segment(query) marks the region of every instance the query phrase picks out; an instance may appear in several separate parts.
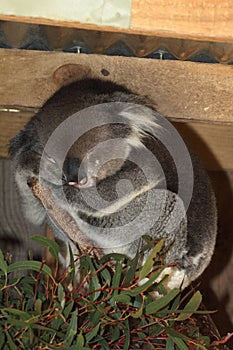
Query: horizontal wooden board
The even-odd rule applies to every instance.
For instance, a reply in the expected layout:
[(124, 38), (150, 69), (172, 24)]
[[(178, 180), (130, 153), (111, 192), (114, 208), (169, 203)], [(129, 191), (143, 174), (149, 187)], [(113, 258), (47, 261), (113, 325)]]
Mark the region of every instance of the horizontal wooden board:
[[(233, 169), (233, 158), (232, 154), (233, 146), (233, 123), (231, 126), (227, 125), (212, 125), (208, 123), (192, 122), (175, 122), (173, 123), (184, 139), (201, 158), (206, 168), (210, 170)], [(29, 112), (30, 111), (14, 112), (0, 112), (0, 157), (8, 157), (7, 146), (9, 141), (30, 119), (36, 111), (36, 110)]]
[(7, 149), (9, 141), (19, 130), (23, 128), (23, 127), (31, 118), (34, 113), (30, 112), (26, 112), (22, 111), (18, 112), (12, 112), (0, 111), (0, 158), (3, 157), (7, 157), (8, 153)]
[(110, 56), (33, 51), (0, 49), (0, 80), (5, 83), (0, 85), (0, 106), (19, 106), (25, 108), (38, 108), (60, 87), (66, 83), (86, 77), (94, 77), (112, 81), (122, 84), (134, 92), (139, 94), (148, 96), (155, 104), (157, 108), (163, 115), (180, 120), (191, 120), (221, 123), (233, 123), (233, 66), (176, 61)]
[(35, 112), (59, 87), (72, 81), (86, 77), (95, 77), (113, 81), (124, 85), (136, 93), (148, 96), (154, 103), (160, 113), (178, 124), (180, 132), (202, 158), (206, 166), (210, 169), (233, 169), (233, 159), (232, 155), (233, 143), (233, 66), (202, 64), (189, 62), (171, 61), (92, 55), (14, 50), (2, 50), (0, 52), (0, 79), (5, 82), (0, 87), (0, 156), (7, 157), (7, 150), (6, 146), (9, 140), (30, 118)]
[[(189, 39), (206, 40), (224, 42), (233, 42), (233, 9), (231, 0), (192, 0), (188, 1), (184, 0), (150, 0), (114, 1), (95, 3), (90, 2), (84, 5), (88, 8), (82, 12), (80, 17), (80, 10), (75, 17), (75, 10), (79, 9), (76, 5), (73, 11), (65, 2), (65, 8), (60, 0), (54, 0), (60, 5), (48, 7), (48, 3), (42, 2), (39, 7), (31, 7), (22, 2), (18, 5), (16, 0), (13, 7), (12, 2), (4, 0), (1, 7), (0, 19), (5, 20), (29, 23), (35, 23), (96, 30), (103, 31), (159, 36), (162, 37), (172, 37)], [(82, 0), (80, 6), (84, 6)]]
[(190, 122), (188, 123), (179, 123), (175, 122), (174, 124), (182, 136), (187, 142), (195, 152), (202, 159), (203, 163), (208, 170), (233, 169), (233, 125), (214, 125), (207, 123)]
[(169, 37), (176, 37), (189, 38), (203, 40), (207, 40), (231, 42), (233, 41), (233, 10), (232, 1), (228, 0), (188, 0), (132, 0), (131, 23), (131, 28), (139, 30), (144, 33), (159, 33), (159, 35)]

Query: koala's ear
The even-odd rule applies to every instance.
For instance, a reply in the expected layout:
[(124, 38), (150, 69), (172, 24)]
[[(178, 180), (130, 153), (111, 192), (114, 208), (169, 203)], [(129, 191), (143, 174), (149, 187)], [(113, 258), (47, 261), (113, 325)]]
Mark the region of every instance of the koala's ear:
[(40, 178), (48, 183), (53, 184), (59, 186), (61, 186), (63, 182), (65, 179), (65, 177), (62, 166), (59, 162), (59, 160), (54, 158), (44, 151), (40, 162), (40, 170), (39, 168), (40, 174)]

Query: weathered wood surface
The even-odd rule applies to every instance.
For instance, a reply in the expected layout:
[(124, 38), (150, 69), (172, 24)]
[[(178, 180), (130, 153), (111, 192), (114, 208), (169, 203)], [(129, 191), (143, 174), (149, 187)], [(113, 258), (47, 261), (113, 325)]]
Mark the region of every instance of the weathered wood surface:
[[(233, 169), (233, 158), (232, 154), (233, 146), (233, 125), (213, 125), (209, 123), (192, 122), (175, 122), (173, 123), (185, 140), (189, 143), (192, 148), (201, 158), (205, 167), (209, 170)], [(32, 109), (31, 111), (9, 112), (0, 112), (0, 157), (7, 157), (8, 152), (7, 147), (9, 141), (15, 134), (19, 130), (28, 122), (38, 109)]]
[(1, 49), (0, 54), (0, 80), (5, 83), (0, 84), (0, 156), (7, 157), (7, 144), (9, 140), (31, 117), (54, 92), (65, 83), (86, 77), (94, 77), (113, 81), (124, 85), (134, 92), (148, 96), (156, 105), (159, 112), (174, 121), (185, 138), (201, 156), (206, 166), (211, 170), (220, 169), (233, 169), (233, 159), (232, 155), (233, 143), (233, 66), (228, 66), (176, 61), (168, 61), (147, 59), (64, 53), (15, 50), (9, 50)]
[(231, 0), (204, 0), (192, 0), (188, 1), (184, 0), (132, 0), (132, 7), (131, 28), (134, 30), (141, 30), (141, 33), (159, 33), (159, 35), (167, 37), (175, 37), (190, 38), (202, 40), (208, 39), (228, 42), (233, 40), (232, 27), (233, 29), (233, 8)]
[[(99, 9), (96, 3), (89, 4), (85, 11), (77, 11), (78, 7), (77, 5), (72, 9), (73, 2), (63, 5), (66, 6), (65, 12), (61, 5), (48, 8), (48, 4), (45, 5), (43, 10), (43, 4), (38, 8), (31, 8), (22, 4), (18, 8), (5, 0), (1, 7), (0, 19), (5, 20), (21, 22), (63, 26), (77, 28), (93, 29), (103, 31), (108, 31), (170, 37), (228, 42), (233, 42), (233, 9), (231, 0), (192, 0), (188, 1), (184, 0), (175, 0), (171, 1), (163, 0), (132, 0), (131, 5), (129, 1), (118, 3), (117, 1), (105, 2), (100, 2)], [(79, 6), (83, 6), (82, 1)]]
[(0, 77), (2, 83), (0, 87), (0, 106), (19, 106), (25, 108), (38, 108), (61, 86), (65, 83), (85, 77), (95, 77), (113, 81), (124, 85), (134, 92), (149, 96), (157, 106), (159, 111), (166, 116), (180, 120), (192, 120), (204, 122), (210, 122), (233, 123), (233, 67), (229, 66), (188, 62), (119, 57), (51, 52), (13, 50), (1, 49), (0, 54)]

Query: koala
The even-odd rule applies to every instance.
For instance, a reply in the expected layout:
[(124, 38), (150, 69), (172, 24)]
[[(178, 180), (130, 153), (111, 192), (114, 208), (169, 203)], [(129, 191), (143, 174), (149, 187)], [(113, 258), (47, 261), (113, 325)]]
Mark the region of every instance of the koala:
[[(85, 79), (63, 87), (48, 100), (41, 109), (9, 143), (9, 154), (13, 160), (16, 182), (21, 198), (26, 217), (35, 224), (47, 223), (52, 226), (55, 238), (63, 250), (63, 264), (68, 263), (68, 245), (75, 251), (78, 238), (73, 242), (63, 230), (55, 224), (48, 214), (46, 209), (35, 197), (29, 185), (32, 179), (40, 180), (44, 187), (50, 189), (57, 206), (69, 214), (77, 225), (77, 229), (93, 244), (93, 248), (101, 248), (104, 253), (117, 252), (133, 257), (142, 245), (142, 235), (148, 234), (156, 241), (164, 237), (166, 249), (165, 262), (175, 263), (175, 267), (168, 267), (164, 272), (171, 274), (167, 285), (169, 289), (176, 287), (185, 288), (202, 273), (209, 263), (214, 250), (217, 228), (217, 217), (215, 199), (209, 178), (196, 156), (188, 149), (179, 135), (165, 118), (158, 113), (153, 105), (146, 97), (138, 96), (122, 86), (106, 81), (95, 79)], [(150, 250), (145, 253), (145, 260)]]

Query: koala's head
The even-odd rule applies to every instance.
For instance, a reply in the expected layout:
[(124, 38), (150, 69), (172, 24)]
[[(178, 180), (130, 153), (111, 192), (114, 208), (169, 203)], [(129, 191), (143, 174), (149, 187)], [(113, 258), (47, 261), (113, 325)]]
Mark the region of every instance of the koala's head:
[[(149, 154), (146, 154), (145, 139), (151, 139), (161, 132), (161, 128), (158, 124), (156, 118), (156, 112), (140, 105), (136, 105), (123, 103), (116, 103), (108, 108), (108, 123), (106, 124), (91, 128), (75, 141), (68, 153), (64, 163), (63, 170), (65, 174), (67, 182), (70, 186), (81, 188), (88, 188), (94, 186), (104, 180), (120, 171), (127, 161), (131, 160), (133, 162), (142, 161), (146, 162)], [(98, 115), (103, 107), (103, 111), (107, 107), (103, 104), (97, 111)]]

